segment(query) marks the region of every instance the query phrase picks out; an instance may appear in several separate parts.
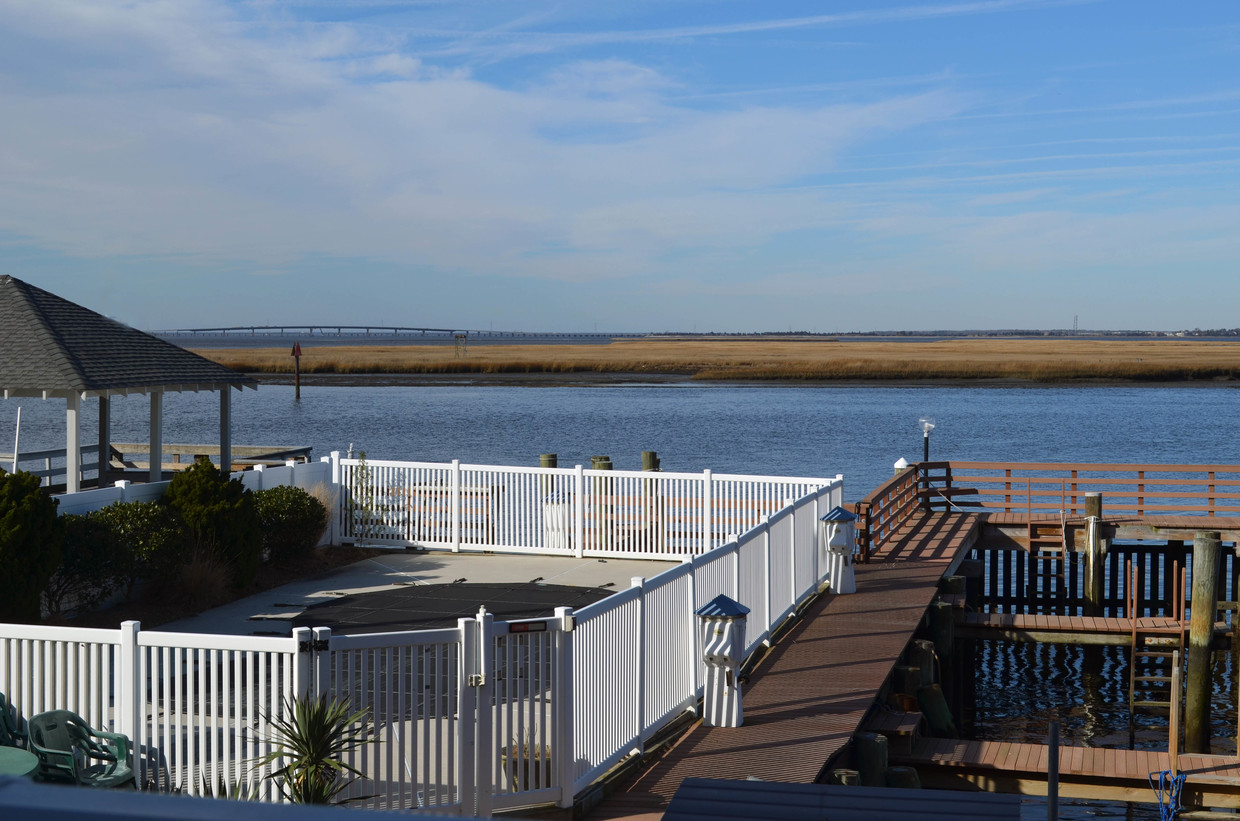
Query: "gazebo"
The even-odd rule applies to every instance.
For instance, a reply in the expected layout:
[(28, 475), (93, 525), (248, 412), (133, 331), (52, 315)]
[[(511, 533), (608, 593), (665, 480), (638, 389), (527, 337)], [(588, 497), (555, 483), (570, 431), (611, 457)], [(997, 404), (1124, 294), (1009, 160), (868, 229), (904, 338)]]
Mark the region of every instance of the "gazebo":
[(72, 493), (81, 489), (82, 466), (79, 421), (83, 400), (98, 398), (100, 476), (104, 473), (110, 451), (109, 399), (114, 395), (147, 394), (150, 399), (150, 481), (162, 479), (162, 400), (164, 393), (207, 390), (220, 392), (219, 438), (221, 467), (226, 470), (231, 463), (230, 389), (257, 388), (256, 381), (170, 343), (106, 317), (11, 276), (0, 276), (0, 389), (5, 399), (21, 395), (66, 400), (66, 491)]

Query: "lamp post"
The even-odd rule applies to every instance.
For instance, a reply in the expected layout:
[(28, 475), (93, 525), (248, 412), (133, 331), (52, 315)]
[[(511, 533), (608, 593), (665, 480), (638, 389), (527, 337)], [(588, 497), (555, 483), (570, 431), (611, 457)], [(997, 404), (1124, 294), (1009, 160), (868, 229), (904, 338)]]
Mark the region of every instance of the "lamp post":
[(935, 422), (933, 417), (924, 416), (918, 420), (918, 425), (923, 433), (923, 462), (929, 462), (929, 442), (930, 432), (935, 426)]
[(922, 505), (926, 510), (930, 510), (930, 488), (928, 463), (929, 459), (929, 441), (930, 431), (936, 426), (933, 417), (923, 416), (918, 421), (918, 425), (923, 433), (923, 457), (921, 469)]

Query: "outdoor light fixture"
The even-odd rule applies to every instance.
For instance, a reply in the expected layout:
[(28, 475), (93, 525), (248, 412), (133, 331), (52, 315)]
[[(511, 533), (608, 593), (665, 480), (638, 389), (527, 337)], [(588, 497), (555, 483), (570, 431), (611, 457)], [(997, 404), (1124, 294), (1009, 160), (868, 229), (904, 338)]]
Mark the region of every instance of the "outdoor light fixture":
[(918, 424), (923, 433), (923, 461), (929, 462), (929, 440), (930, 432), (935, 426), (935, 422), (933, 417), (926, 416), (919, 419)]

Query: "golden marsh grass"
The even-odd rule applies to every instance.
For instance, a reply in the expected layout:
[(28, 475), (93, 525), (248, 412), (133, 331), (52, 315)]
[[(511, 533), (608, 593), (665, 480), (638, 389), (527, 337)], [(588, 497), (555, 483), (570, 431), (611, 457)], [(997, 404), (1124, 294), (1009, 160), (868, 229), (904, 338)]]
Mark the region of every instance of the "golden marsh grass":
[[(892, 342), (760, 339), (649, 338), (617, 341), (606, 345), (476, 345), (460, 358), (452, 346), (302, 346), (301, 372), (308, 374), (404, 374), (621, 373), (681, 375), (703, 380), (852, 381), (887, 380), (1029, 380), (1041, 382), (1083, 380), (1144, 381), (1216, 380), (1240, 378), (1240, 343), (1178, 339), (1121, 340), (1023, 339), (955, 339), (925, 342)], [(273, 349), (216, 349), (196, 351), (231, 368), (250, 373), (291, 373), (294, 365), (287, 348)]]

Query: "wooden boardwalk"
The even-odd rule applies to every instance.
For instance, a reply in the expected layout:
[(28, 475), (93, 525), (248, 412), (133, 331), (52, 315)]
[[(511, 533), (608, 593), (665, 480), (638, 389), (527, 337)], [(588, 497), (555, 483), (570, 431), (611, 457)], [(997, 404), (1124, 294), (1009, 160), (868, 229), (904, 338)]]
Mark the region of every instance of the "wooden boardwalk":
[[(991, 790), (1045, 796), (1050, 748), (1044, 745), (993, 741), (971, 741), (925, 738), (915, 744), (910, 754), (892, 753), (891, 762), (917, 767), (925, 786), (958, 787), (971, 785)], [(1061, 745), (1059, 754), (1060, 794), (1069, 797), (1148, 801), (1152, 798), (1149, 776), (1170, 769), (1169, 753), (1159, 751), (1123, 750)], [(1240, 761), (1233, 756), (1179, 754), (1178, 769), (1187, 776), (1183, 794), (1186, 804), (1240, 808)]]
[[(958, 636), (966, 638), (997, 638), (1016, 641), (1124, 646), (1131, 645), (1133, 628), (1132, 620), (1125, 618), (1038, 614), (970, 612), (957, 611), (955, 617)], [(1161, 634), (1169, 637), (1178, 635), (1182, 629), (1187, 636), (1188, 623), (1181, 624), (1171, 617), (1139, 617), (1136, 621), (1137, 631), (1144, 634)], [(1215, 634), (1221, 638), (1226, 636), (1229, 629), (1225, 622), (1215, 624)]]
[(611, 793), (585, 817), (592, 819), (614, 819), (640, 816), (659, 817), (686, 778), (760, 779), (788, 783), (813, 783), (830, 757), (843, 748), (855, 733), (935, 595), (939, 579), (959, 553), (971, 546), (977, 527), (973, 516), (951, 513), (934, 513), (914, 518), (885, 551), (866, 564), (856, 565), (857, 593), (846, 595), (827, 594), (815, 601), (751, 674), (751, 683), (744, 692), (745, 725), (739, 728), (707, 728), (698, 723), (658, 760)]

